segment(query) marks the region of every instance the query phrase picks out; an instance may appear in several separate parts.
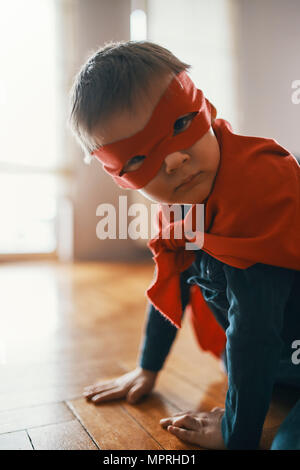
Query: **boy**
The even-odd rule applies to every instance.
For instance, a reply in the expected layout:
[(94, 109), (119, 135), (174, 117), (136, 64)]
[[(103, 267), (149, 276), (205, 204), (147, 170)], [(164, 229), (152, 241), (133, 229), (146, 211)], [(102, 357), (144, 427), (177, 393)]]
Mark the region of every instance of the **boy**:
[[(162, 426), (185, 441), (213, 449), (254, 449), (258, 446), (274, 383), (279, 382), (300, 387), (300, 367), (291, 361), (293, 341), (300, 339), (299, 306), (300, 260), (299, 216), (300, 206), (300, 168), (295, 158), (273, 140), (235, 135), (226, 121), (216, 118), (216, 109), (194, 85), (186, 73), (190, 66), (182, 62), (166, 49), (152, 42), (128, 42), (108, 44), (92, 56), (79, 73), (73, 86), (71, 120), (74, 131), (86, 153), (98, 159), (120, 187), (138, 190), (152, 201), (168, 204), (192, 205), (186, 217), (171, 224), (170, 240), (162, 238), (163, 224), (157, 237), (149, 242), (157, 268), (155, 280), (146, 293), (150, 301), (146, 328), (138, 368), (113, 381), (86, 388), (85, 396), (94, 403), (125, 397), (132, 403), (151, 391), (174, 339), (186, 305), (192, 300), (193, 323), (199, 343), (218, 355), (226, 347), (228, 386), (225, 409), (216, 408), (209, 413), (183, 412), (160, 421)], [(199, 202), (205, 206), (204, 245), (192, 252), (185, 249), (185, 238), (174, 239), (175, 224), (184, 224)], [(300, 399), (277, 433), (271, 448), (300, 448)], [(210, 323), (211, 339), (205, 326), (210, 311), (215, 323)]]

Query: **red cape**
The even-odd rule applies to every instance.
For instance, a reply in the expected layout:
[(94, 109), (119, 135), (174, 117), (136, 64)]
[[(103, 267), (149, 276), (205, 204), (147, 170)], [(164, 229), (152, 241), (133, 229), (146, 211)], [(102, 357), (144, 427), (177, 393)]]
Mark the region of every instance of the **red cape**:
[[(234, 134), (229, 123), (221, 119), (216, 119), (212, 126), (220, 147), (220, 163), (213, 188), (205, 204), (205, 222), (203, 250), (215, 258), (228, 265), (243, 269), (258, 263), (262, 263), (291, 269), (300, 270), (300, 167), (294, 156), (272, 139), (243, 136)], [(186, 239), (162, 239), (162, 225), (157, 236), (148, 242), (148, 246), (151, 250), (156, 264), (156, 277), (147, 291), (150, 302), (176, 326), (181, 327), (182, 308), (181, 303), (179, 274), (190, 266), (195, 259), (195, 253), (185, 249)], [(219, 357), (225, 346), (225, 334), (209, 309), (198, 286), (192, 286), (189, 307), (196, 337), (202, 349), (210, 351)], [(184, 220), (171, 223), (171, 236), (175, 229), (175, 224), (184, 224)], [(194, 211), (195, 205), (189, 210)]]

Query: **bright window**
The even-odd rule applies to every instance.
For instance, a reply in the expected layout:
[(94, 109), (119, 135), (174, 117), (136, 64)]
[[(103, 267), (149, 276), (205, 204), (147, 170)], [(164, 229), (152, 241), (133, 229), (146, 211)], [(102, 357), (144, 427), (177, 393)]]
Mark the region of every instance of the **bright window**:
[(147, 36), (147, 19), (145, 11), (141, 9), (134, 9), (131, 11), (130, 20), (130, 39), (136, 41), (146, 40)]
[(1, 144), (0, 161), (0, 214), (1, 220), (0, 243), (0, 253), (22, 253), (53, 252), (56, 246), (55, 229), (57, 183), (55, 173), (62, 164), (61, 140), (58, 122), (59, 110), (58, 88), (59, 82), (57, 54), (57, 32), (55, 0), (1, 0), (0, 31), (0, 140)]

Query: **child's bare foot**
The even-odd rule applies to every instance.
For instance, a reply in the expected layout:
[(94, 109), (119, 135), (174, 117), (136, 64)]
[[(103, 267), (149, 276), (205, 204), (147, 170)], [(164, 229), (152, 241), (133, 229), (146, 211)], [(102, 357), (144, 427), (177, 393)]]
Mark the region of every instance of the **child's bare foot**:
[(157, 375), (157, 372), (148, 371), (139, 367), (134, 370), (115, 379), (107, 381), (99, 382), (84, 389), (84, 395), (86, 399), (96, 404), (111, 400), (120, 399), (126, 397), (127, 401), (132, 404), (137, 402), (141, 397), (151, 392), (154, 387)]
[(172, 417), (165, 418), (160, 420), (162, 427), (167, 428), (167, 430), (182, 440), (189, 443), (198, 445), (203, 448), (210, 449), (225, 449), (224, 443), (221, 430), (221, 422), (225, 409), (216, 407), (209, 412), (196, 412), (190, 411), (177, 413)]

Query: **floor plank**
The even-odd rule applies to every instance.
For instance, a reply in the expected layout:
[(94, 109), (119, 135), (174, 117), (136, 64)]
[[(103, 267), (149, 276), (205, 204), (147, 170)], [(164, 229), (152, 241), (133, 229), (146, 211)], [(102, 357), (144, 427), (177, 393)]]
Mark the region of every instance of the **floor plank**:
[(52, 363), (32, 364), (25, 366), (21, 366), (13, 365), (0, 368), (1, 383), (0, 400), (0, 411), (5, 411), (45, 404), (59, 402), (81, 396), (83, 391), (84, 387), (94, 382), (95, 377), (110, 375), (112, 372), (118, 375), (126, 372), (116, 362), (102, 361), (99, 357), (92, 360), (69, 360), (65, 359), (59, 362)]
[(97, 450), (97, 447), (90, 437), (77, 420), (67, 422), (34, 428), (27, 430), (35, 450)]
[(32, 446), (30, 442), (29, 438), (26, 432), (24, 431), (17, 431), (19, 432), (14, 432), (0, 435), (0, 450), (32, 450)]
[(93, 438), (99, 447), (103, 450), (120, 450), (124, 449), (129, 450), (161, 450), (161, 446), (150, 436), (146, 430), (142, 427), (126, 412), (121, 404), (116, 402), (104, 403), (98, 406), (87, 402), (84, 398), (67, 402), (74, 413)]
[(55, 403), (47, 405), (37, 406), (0, 412), (0, 434), (11, 432), (18, 430), (26, 429), (32, 427), (39, 426), (73, 420), (75, 418), (67, 406), (63, 403)]

